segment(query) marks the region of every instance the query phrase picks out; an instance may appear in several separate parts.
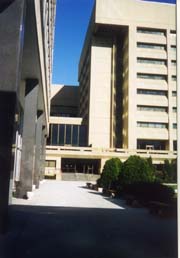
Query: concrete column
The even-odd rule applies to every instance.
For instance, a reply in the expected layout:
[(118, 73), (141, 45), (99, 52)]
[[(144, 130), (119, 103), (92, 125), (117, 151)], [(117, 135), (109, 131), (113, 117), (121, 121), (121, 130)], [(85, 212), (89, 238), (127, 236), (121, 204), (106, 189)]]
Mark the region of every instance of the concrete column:
[(57, 161), (56, 159), (56, 178), (57, 180), (61, 180), (62, 179), (61, 166), (61, 157), (58, 157)]
[(12, 186), (14, 153), (12, 147), (15, 142), (15, 117), (17, 98), (17, 92), (19, 85), (19, 80), (21, 71), (21, 67), (23, 39), (24, 17), (24, 0), (12, 1), (9, 0), (5, 1), (0, 1), (0, 65), (1, 69), (0, 76), (0, 142), (0, 233), (4, 233), (7, 229), (8, 215), (8, 205), (10, 198), (10, 184)]
[(105, 164), (108, 159), (106, 158), (102, 158), (101, 161), (100, 173), (102, 173), (103, 169)]
[(129, 55), (129, 78), (128, 93), (128, 149), (136, 149), (137, 147), (137, 136), (136, 138), (137, 132), (136, 115), (137, 103), (136, 99), (137, 99), (136, 91), (137, 91), (136, 87), (137, 83), (136, 84), (137, 79), (137, 75), (136, 66), (137, 68), (136, 59), (136, 41), (137, 43), (136, 34), (136, 26), (132, 23), (129, 27), (129, 51), (128, 49)]
[(46, 128), (44, 125), (42, 128), (41, 147), (42, 145), (41, 150), (41, 156), (40, 161), (41, 159), (40, 163), (41, 161), (40, 168), (41, 166), (40, 173), (40, 180), (43, 180), (44, 179), (45, 167), (45, 163), (46, 147), (46, 140), (47, 136), (46, 132)]
[(36, 141), (35, 158), (35, 164), (34, 173), (33, 182), (36, 188), (39, 188), (39, 182), (41, 175), (41, 161), (42, 137), (42, 131), (43, 117), (43, 113), (42, 111), (38, 111), (37, 114), (36, 132)]
[(9, 192), (10, 178), (12, 173), (13, 167), (12, 162), (13, 164), (12, 146), (14, 138), (14, 121), (15, 111), (16, 95), (12, 93), (2, 92), (0, 92), (0, 147), (0, 233), (6, 232), (8, 213), (8, 208)]
[(35, 157), (36, 129), (37, 111), (38, 89), (39, 89), (38, 80), (34, 79), (28, 79), (26, 82), (25, 100), (24, 113), (23, 133), (22, 138), (22, 151), (21, 166), (20, 183), (17, 192), (17, 197), (22, 198), (26, 198), (27, 196), (27, 192), (32, 191), (33, 179), (34, 169)]

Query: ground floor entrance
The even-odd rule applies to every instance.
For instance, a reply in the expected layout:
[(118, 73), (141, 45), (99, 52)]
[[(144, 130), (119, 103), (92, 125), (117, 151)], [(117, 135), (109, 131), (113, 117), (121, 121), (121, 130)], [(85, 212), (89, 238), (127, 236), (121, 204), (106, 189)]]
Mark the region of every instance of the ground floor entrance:
[(93, 174), (99, 174), (100, 172), (101, 160), (99, 159), (80, 159), (66, 158), (62, 158), (61, 163), (61, 169), (62, 173), (76, 173)]

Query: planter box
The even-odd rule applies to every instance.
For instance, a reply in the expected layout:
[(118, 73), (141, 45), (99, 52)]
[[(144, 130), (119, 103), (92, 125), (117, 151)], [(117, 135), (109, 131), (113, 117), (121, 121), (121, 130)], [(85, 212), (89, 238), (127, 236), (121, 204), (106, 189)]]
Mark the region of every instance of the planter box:
[(102, 187), (98, 187), (98, 192), (102, 193), (103, 192), (103, 188)]

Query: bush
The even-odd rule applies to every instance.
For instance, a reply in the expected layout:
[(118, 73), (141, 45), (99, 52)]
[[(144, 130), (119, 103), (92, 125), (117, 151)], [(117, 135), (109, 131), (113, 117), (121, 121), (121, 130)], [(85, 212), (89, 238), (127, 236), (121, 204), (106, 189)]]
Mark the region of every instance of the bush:
[(139, 200), (143, 202), (158, 201), (167, 203), (171, 201), (174, 195), (174, 190), (170, 187), (157, 183), (145, 182), (147, 183), (137, 183), (131, 184), (124, 186), (123, 191), (124, 194), (129, 194), (134, 196)]
[(170, 163), (170, 161), (166, 159), (164, 162), (163, 174), (164, 176), (164, 182), (169, 183), (176, 183), (177, 181), (177, 161), (176, 159), (171, 161)]
[(123, 164), (122, 168), (122, 172), (119, 177), (119, 183), (122, 185), (127, 185), (132, 183), (143, 182), (153, 182), (155, 179), (154, 173), (154, 169), (149, 164), (147, 160), (135, 155), (134, 156), (130, 156)]
[(102, 185), (105, 189), (108, 189), (115, 188), (117, 184), (119, 175), (121, 172), (122, 162), (117, 158), (113, 158), (107, 161), (106, 162), (103, 169), (101, 177), (98, 181), (98, 183)]

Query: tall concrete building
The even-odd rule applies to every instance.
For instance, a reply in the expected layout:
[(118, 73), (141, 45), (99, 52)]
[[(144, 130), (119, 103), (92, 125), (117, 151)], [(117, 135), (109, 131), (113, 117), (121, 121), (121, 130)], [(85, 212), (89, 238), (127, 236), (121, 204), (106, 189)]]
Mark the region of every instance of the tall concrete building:
[(46, 138), (48, 131), (50, 104), (49, 100), (52, 69), (52, 58), (54, 34), (54, 26), (56, 6), (56, 0), (0, 0), (0, 64), (1, 70), (0, 79), (0, 117), (1, 121), (0, 126), (0, 231), (5, 230), (7, 216), (8, 204), (13, 189), (18, 197), (26, 197), (28, 192), (32, 191), (34, 185), (38, 187), (43, 174)]
[[(80, 61), (79, 70), (80, 92), (80, 114), (89, 126), (88, 140), (88, 144), (109, 148), (118, 147), (130, 149), (145, 149), (147, 145), (155, 149), (168, 150), (173, 151), (176, 147), (176, 128), (177, 126), (176, 117), (176, 36), (175, 5), (132, 0), (104, 0), (97, 0), (95, 6), (90, 23)], [(100, 127), (95, 126), (99, 123)]]
[[(152, 157), (155, 164), (160, 167), (164, 160), (176, 158), (177, 142), (177, 110), (176, 61), (176, 34), (175, 5), (162, 3), (133, 0), (96, 0), (87, 32), (79, 64), (78, 110), (77, 115), (80, 125), (84, 125), (84, 146), (77, 142), (60, 140), (67, 134), (73, 140), (74, 127), (66, 131), (65, 121), (61, 125), (62, 113), (55, 115), (60, 116), (56, 121), (59, 125), (54, 126), (55, 117), (52, 121), (52, 130), (46, 153), (47, 169), (51, 166), (63, 172), (72, 168), (76, 171), (88, 171), (87, 164), (89, 168), (94, 167), (94, 171), (99, 172), (108, 158), (117, 157), (123, 160), (134, 154), (144, 157)], [(56, 91), (57, 95), (61, 95), (61, 91)], [(81, 159), (81, 168), (78, 167)], [(60, 96), (58, 102), (61, 106)]]

